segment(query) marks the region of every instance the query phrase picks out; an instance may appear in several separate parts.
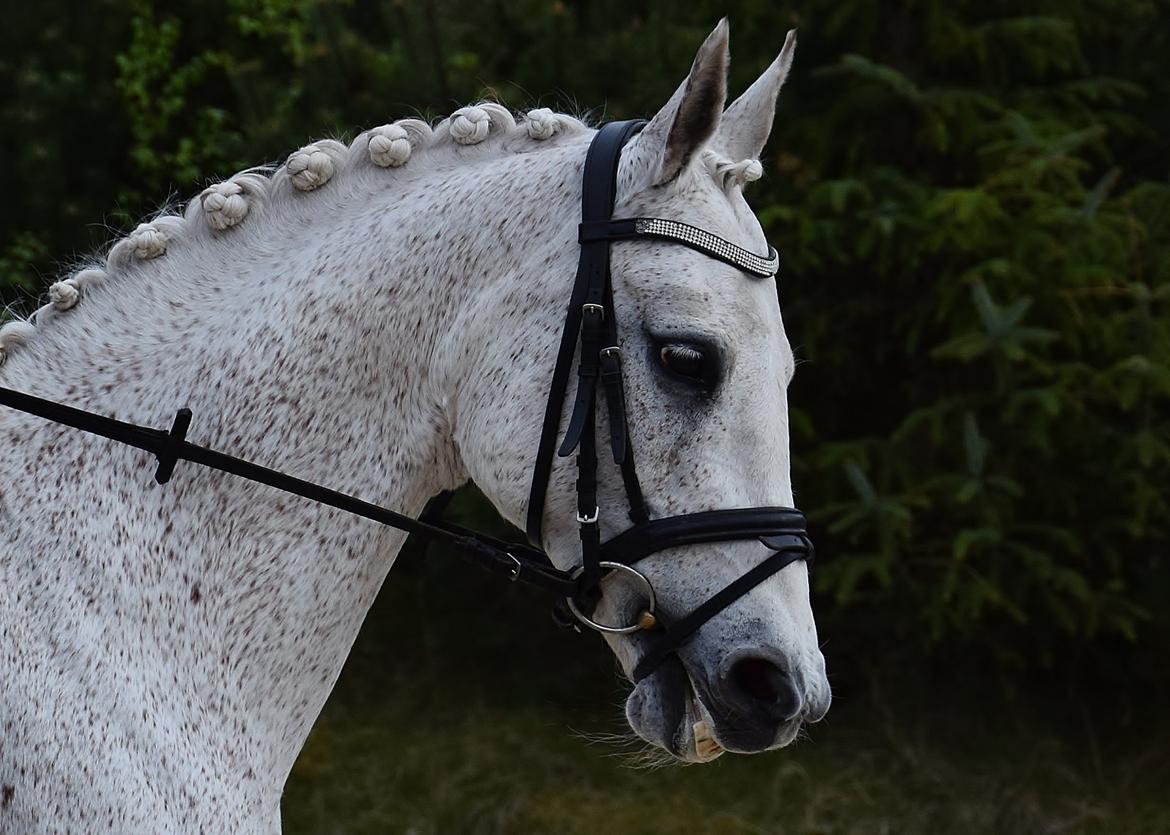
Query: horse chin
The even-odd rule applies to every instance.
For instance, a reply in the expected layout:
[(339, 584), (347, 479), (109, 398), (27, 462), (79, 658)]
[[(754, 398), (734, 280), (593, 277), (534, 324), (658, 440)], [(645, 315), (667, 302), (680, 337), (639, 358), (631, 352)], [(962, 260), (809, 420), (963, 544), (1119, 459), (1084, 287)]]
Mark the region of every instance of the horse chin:
[(679, 760), (688, 763), (703, 763), (712, 761), (726, 752), (714, 735), (714, 721), (681, 662), (674, 656), (661, 665), (655, 673), (637, 684), (627, 700), (626, 715), (632, 730), (643, 740), (666, 751)]
[(726, 753), (751, 754), (786, 747), (797, 738), (803, 723), (800, 717), (780, 725), (766, 744), (761, 744), (759, 736), (736, 728), (726, 711), (708, 709), (702, 686), (697, 686), (680, 660), (672, 656), (651, 675), (637, 684), (626, 701), (626, 718), (637, 736), (686, 763), (707, 763)]

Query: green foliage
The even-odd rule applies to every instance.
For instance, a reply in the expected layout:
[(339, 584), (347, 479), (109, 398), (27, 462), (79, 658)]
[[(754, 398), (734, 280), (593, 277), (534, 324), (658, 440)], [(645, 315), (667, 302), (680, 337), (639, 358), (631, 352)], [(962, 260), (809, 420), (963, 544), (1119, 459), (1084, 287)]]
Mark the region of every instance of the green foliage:
[[(986, 2), (814, 0), (803, 4), (747, 2), (732, 10), (735, 90), (742, 89), (770, 59), (789, 25), (802, 29), (795, 70), (783, 94), (766, 177), (749, 195), (786, 262), (780, 292), (792, 339), (804, 364), (792, 391), (795, 477), (802, 505), (814, 513), (822, 556), (814, 578), (828, 629), (874, 650), (964, 646), (1020, 663), (1050, 661), (1077, 642), (1101, 658), (1135, 659), (1170, 632), (1162, 602), (1170, 592), (1166, 558), (1170, 537), (1170, 188), (1165, 138), (1170, 132), (1170, 13), (1164, 0)], [(487, 94), (517, 108), (545, 104), (610, 118), (649, 112), (674, 88), (723, 4), (517, 2), (489, 4), (447, 0), (361, 4), (342, 0), (215, 0), (164, 4), (102, 1), (61, 14), (57, 4), (27, 5), (7, 19), (0, 57), (8, 198), (0, 208), (0, 298), (12, 302), (107, 236), (103, 218), (124, 231), (170, 194), (192, 195), (206, 178), (284, 155), (307, 140), (418, 113), (436, 115)]]
[[(876, 29), (861, 13), (845, 16), (836, 3), (834, 36), (849, 46), (812, 75), (786, 108), (800, 124), (780, 162), (790, 177), (773, 179), (782, 210), (764, 214), (773, 238), (788, 245), (789, 273), (802, 280), (784, 291), (789, 319), (817, 323), (794, 336), (809, 361), (791, 399), (808, 410), (816, 433), (797, 457), (797, 483), (833, 537), (835, 563), (818, 573), (817, 585), (859, 616), (885, 619), (898, 634), (990, 646), (1017, 657), (1043, 659), (1068, 642), (1110, 633), (1134, 640), (1165, 632), (1165, 623), (1150, 624), (1169, 588), (1166, 569), (1169, 412), (1165, 376), (1170, 360), (1164, 327), (1170, 190), (1164, 161), (1148, 167), (1120, 152), (1165, 130), (1167, 119), (1145, 124), (1135, 111), (1153, 80), (1149, 74), (1119, 79), (1116, 35), (1166, 10), (1143, 3), (1111, 4), (1108, 24), (1092, 4), (1032, 5), (1021, 18), (992, 4), (897, 4)], [(1126, 46), (1164, 64), (1160, 32)], [(815, 116), (799, 110), (806, 99), (824, 103)]]

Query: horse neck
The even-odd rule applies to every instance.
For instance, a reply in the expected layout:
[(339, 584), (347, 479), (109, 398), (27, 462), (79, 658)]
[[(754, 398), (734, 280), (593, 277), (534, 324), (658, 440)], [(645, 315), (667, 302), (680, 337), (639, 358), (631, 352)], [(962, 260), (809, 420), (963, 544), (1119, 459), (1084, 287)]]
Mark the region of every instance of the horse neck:
[[(543, 153), (397, 177), (392, 186), (365, 184), (302, 196), (228, 231), (238, 240), (195, 242), (124, 274), (43, 329), (24, 353), (12, 358), (0, 382), (130, 421), (165, 427), (179, 405), (195, 412), (189, 439), (415, 515), (430, 495), (467, 479), (451, 435), (448, 407), (471, 359), (457, 322), (470, 309), (490, 314), (497, 286), (512, 279), (523, 243), (517, 223), (501, 234), (516, 167), (559, 166), (569, 157), (552, 148)], [(152, 486), (147, 455), (29, 418), (8, 416), (0, 421), (9, 448), (23, 450), (32, 479), (16, 483), (12, 501), (49, 509), (26, 522), (14, 540), (30, 556), (22, 600), (31, 619), (60, 649), (92, 659), (98, 671), (114, 657), (133, 659), (154, 713), (200, 727), (189, 743), (218, 757), (231, 755), (280, 787), (329, 691), (405, 535), (266, 488), (182, 463), (170, 485)], [(529, 212), (526, 233), (537, 238), (576, 210)], [(552, 316), (537, 287), (523, 302)], [(199, 723), (208, 704), (226, 721)], [(569, 183), (575, 175), (570, 167), (549, 177)]]

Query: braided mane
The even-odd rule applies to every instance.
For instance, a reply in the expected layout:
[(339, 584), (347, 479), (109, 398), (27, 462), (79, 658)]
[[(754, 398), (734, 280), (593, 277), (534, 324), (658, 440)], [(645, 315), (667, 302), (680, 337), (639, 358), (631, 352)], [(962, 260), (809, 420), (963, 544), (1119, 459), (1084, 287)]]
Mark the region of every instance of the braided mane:
[[(434, 126), (418, 119), (405, 119), (371, 128), (357, 135), (348, 145), (333, 139), (317, 140), (293, 152), (282, 165), (252, 167), (211, 185), (183, 206), (139, 224), (130, 234), (112, 244), (103, 262), (99, 259), (49, 286), (47, 301), (26, 318), (13, 320), (0, 327), (0, 367), (14, 348), (30, 342), (39, 327), (76, 306), (88, 290), (135, 266), (158, 258), (197, 235), (224, 236), (251, 216), (291, 194), (312, 192), (349, 173), (372, 168), (390, 170), (403, 168), (418, 156), (451, 147), (477, 145), (491, 139), (504, 153), (532, 151), (532, 143), (547, 143), (557, 137), (579, 135), (590, 127), (578, 118), (543, 108), (530, 109), (518, 119), (504, 106), (488, 101), (458, 109)], [(708, 148), (701, 157), (708, 172), (725, 190), (737, 187), (762, 176), (758, 160), (732, 161)]]

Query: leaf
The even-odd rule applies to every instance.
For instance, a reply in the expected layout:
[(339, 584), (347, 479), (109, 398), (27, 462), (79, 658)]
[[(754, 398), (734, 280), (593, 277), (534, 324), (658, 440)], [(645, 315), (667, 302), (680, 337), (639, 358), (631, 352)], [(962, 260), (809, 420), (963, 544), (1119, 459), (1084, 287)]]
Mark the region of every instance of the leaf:
[(852, 487), (865, 504), (871, 504), (877, 502), (877, 493), (863, 471), (856, 462), (851, 460), (844, 463), (846, 475)]
[(906, 75), (893, 67), (878, 63), (858, 54), (848, 53), (840, 59), (839, 69), (860, 78), (874, 82), (903, 99), (916, 105), (923, 104), (923, 94), (915, 83)]
[(991, 444), (980, 434), (974, 414), (969, 411), (964, 415), (963, 430), (964, 448), (969, 471), (976, 477), (982, 476), (987, 454)]
[(975, 223), (990, 224), (1004, 217), (1004, 212), (997, 199), (989, 193), (977, 188), (958, 188), (941, 191), (927, 207), (928, 216), (943, 223), (971, 224)]
[(868, 186), (861, 180), (848, 178), (827, 180), (820, 183), (810, 193), (809, 200), (815, 204), (826, 204), (834, 214), (840, 214), (845, 211), (851, 200), (859, 207), (868, 206), (872, 201), (872, 194)]
[(985, 528), (970, 528), (961, 530), (955, 537), (952, 544), (952, 554), (956, 561), (965, 561), (972, 548), (978, 545), (998, 545), (1002, 539), (1000, 533), (997, 529), (983, 527)]
[(1085, 198), (1082, 210), (1083, 215), (1090, 219), (1094, 217), (1106, 197), (1116, 185), (1121, 175), (1121, 168), (1113, 167), (1103, 176)]

